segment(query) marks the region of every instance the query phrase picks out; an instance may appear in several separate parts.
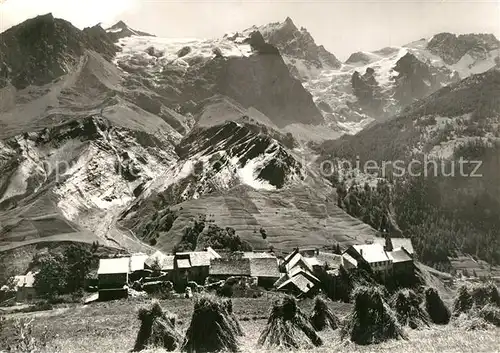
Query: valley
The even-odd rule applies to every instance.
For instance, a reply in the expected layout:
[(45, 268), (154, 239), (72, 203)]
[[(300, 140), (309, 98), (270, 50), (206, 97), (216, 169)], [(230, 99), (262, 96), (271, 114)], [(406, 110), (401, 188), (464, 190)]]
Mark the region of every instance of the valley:
[[(122, 21), (107, 29), (99, 25), (82, 30), (49, 14), (30, 19), (1, 33), (0, 74), (0, 250), (5, 262), (16, 261), (16, 271), (27, 272), (28, 259), (16, 260), (14, 254), (26, 248), (31, 257), (54, 246), (72, 242), (101, 245), (119, 252), (172, 252), (181, 241), (186, 230), (200, 219), (223, 228), (230, 227), (256, 250), (289, 252), (297, 247), (342, 248), (369, 242), (389, 231), (412, 239), (417, 245), (417, 255), (423, 262), (449, 271), (452, 257), (465, 253), (494, 265), (500, 261), (498, 252), (481, 250), (498, 243), (498, 186), (499, 100), (499, 42), (493, 35), (440, 33), (405, 45), (353, 53), (344, 63), (312, 38), (311, 34), (288, 18), (281, 22), (260, 24), (213, 39), (163, 38), (131, 28)], [(424, 156), (447, 163), (461, 157), (482, 159), (485, 176), (480, 180), (431, 178), (423, 181), (386, 178), (391, 185), (387, 194), (375, 190), (387, 180), (354, 170), (341, 170), (333, 177), (320, 168), (325, 161), (387, 161), (420, 159)], [(162, 212), (176, 217), (167, 221), (156, 218)], [(62, 42), (45, 52), (43, 48), (53, 42)]]

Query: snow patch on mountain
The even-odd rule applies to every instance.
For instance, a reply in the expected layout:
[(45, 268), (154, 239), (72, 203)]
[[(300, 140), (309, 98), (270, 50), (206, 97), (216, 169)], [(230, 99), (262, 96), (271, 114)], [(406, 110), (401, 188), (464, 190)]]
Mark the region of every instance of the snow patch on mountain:
[(175, 66), (185, 70), (187, 69), (198, 60), (206, 60), (214, 58), (218, 53), (225, 57), (248, 57), (253, 53), (250, 44), (245, 44), (238, 40), (230, 40), (226, 38), (215, 39), (173, 38), (164, 38), (145, 36), (132, 36), (119, 39), (118, 44), (123, 50), (116, 55), (115, 62), (144, 60), (145, 64), (151, 69), (161, 72), (164, 66)]

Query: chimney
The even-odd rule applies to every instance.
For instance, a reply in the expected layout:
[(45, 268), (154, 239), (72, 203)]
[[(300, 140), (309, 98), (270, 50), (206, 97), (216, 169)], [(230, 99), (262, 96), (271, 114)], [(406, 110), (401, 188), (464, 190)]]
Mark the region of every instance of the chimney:
[(360, 249), (360, 255), (363, 256), (363, 249)]
[(388, 232), (385, 236), (385, 249), (383, 250), (390, 252), (393, 250), (392, 241), (390, 236)]

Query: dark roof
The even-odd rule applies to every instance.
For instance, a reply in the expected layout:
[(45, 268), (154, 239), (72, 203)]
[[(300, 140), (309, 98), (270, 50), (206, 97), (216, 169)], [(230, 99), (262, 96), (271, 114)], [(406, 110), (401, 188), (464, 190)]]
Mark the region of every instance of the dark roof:
[(250, 258), (250, 271), (252, 277), (264, 277), (279, 278), (280, 276), (279, 268), (278, 263), (276, 258)]
[(232, 259), (213, 259), (211, 262), (209, 272), (210, 275), (240, 276), (250, 276), (251, 274), (250, 259)]

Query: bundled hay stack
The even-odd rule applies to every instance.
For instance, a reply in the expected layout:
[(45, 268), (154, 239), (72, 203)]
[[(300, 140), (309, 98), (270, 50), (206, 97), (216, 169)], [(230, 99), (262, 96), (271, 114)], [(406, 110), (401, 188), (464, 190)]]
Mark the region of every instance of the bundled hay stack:
[(479, 310), (479, 315), (482, 319), (491, 324), (497, 327), (500, 327), (500, 308), (497, 306), (489, 304), (485, 306)]
[(226, 311), (231, 324), (232, 324), (233, 328), (237, 335), (242, 336), (243, 336), (243, 332), (242, 328), (233, 311), (233, 304), (231, 300), (229, 299), (224, 299), (223, 302), (224, 307)]
[(322, 340), (317, 334), (308, 319), (298, 306), (294, 297), (286, 297), (275, 303), (271, 311), (267, 324), (258, 341), (260, 347), (272, 348), (274, 347), (290, 349), (318, 347), (323, 344)]
[(451, 315), (450, 311), (441, 298), (439, 294), (435, 288), (430, 287), (425, 289), (425, 304), (426, 310), (430, 318), (433, 323), (441, 325), (448, 324), (450, 320)]
[(473, 301), (476, 306), (482, 307), (488, 305), (492, 305), (500, 308), (500, 294), (498, 289), (495, 284), (490, 282), (491, 283), (480, 284), (472, 287), (471, 296)]
[(409, 289), (401, 289), (393, 295), (390, 304), (392, 308), (396, 313), (397, 318), (400, 324), (404, 326), (408, 326), (414, 330), (423, 326), (429, 326), (430, 320), (428, 315), (421, 305), (422, 303), (422, 298), (418, 296), (415, 292)]
[(453, 304), (453, 315), (456, 317), (460, 316), (460, 314), (469, 312), (473, 306), (473, 301), (468, 286), (462, 285), (458, 290), (455, 298)]
[(495, 307), (500, 307), (500, 295), (497, 287), (492, 282), (487, 284), (479, 284), (471, 286), (469, 285), (464, 285), (460, 287), (454, 301), (453, 310), (454, 315), (457, 316), (463, 313), (467, 313), (473, 309), (479, 309), (487, 305), (491, 305)]
[(370, 287), (362, 286), (355, 289), (353, 294), (354, 307), (352, 313), (348, 317), (342, 330), (342, 337), (349, 336), (352, 341), (358, 344), (366, 344), (379, 343), (391, 339), (407, 338), (397, 320), (396, 315), (385, 301), (383, 297), (383, 293), (381, 289), (377, 287)]
[[(217, 352), (223, 350), (231, 352), (237, 352), (239, 343), (237, 337), (239, 335), (237, 327), (241, 330), (241, 328), (237, 322), (236, 317), (228, 312), (228, 304), (213, 296), (206, 295), (196, 299), (193, 313), (190, 325), (187, 331), (182, 350), (189, 353)], [(232, 311), (232, 303), (231, 305), (231, 313)]]
[(311, 316), (310, 321), (315, 330), (320, 331), (324, 330), (326, 328), (330, 328), (335, 331), (340, 325), (340, 321), (338, 317), (330, 310), (325, 299), (318, 296), (315, 300), (315, 305)]
[(455, 318), (455, 324), (461, 327), (465, 327), (469, 329), (487, 329), (489, 325), (500, 326), (500, 296), (497, 288), (493, 283), (488, 284), (481, 284), (472, 286), (468, 285), (464, 285), (460, 287), (454, 301), (453, 308), (453, 315)]
[(175, 328), (175, 316), (165, 313), (157, 301), (154, 301), (149, 309), (143, 308), (139, 309), (138, 317), (141, 322), (141, 325), (138, 333), (133, 351), (140, 351), (149, 346), (160, 347), (164, 348), (168, 351), (175, 351), (180, 345), (182, 338)]

